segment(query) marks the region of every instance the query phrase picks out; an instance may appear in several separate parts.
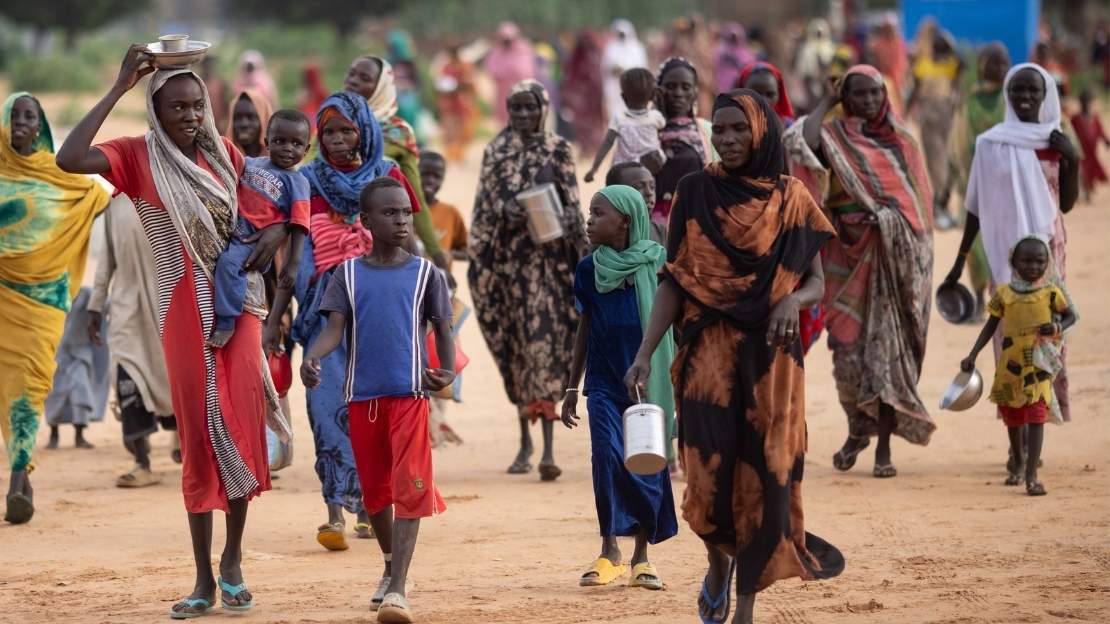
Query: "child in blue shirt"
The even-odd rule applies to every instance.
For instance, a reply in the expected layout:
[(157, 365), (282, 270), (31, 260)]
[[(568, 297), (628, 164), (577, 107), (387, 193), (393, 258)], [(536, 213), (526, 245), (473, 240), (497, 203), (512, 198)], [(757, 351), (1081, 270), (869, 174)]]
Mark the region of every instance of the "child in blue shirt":
[[(215, 327), (208, 343), (213, 348), (224, 347), (233, 335), (236, 320), (242, 312), (247, 288), (247, 275), (243, 267), (256, 245), (248, 239), (262, 229), (275, 223), (286, 223), (291, 232), (284, 265), (278, 280), (278, 290), (291, 291), (298, 268), (305, 234), (309, 231), (309, 185), (305, 177), (294, 169), (302, 160), (310, 140), (310, 126), (306, 115), (294, 109), (281, 109), (270, 118), (265, 140), (270, 156), (247, 158), (237, 191), (238, 201), (238, 219), (228, 247), (218, 257), (213, 278), (214, 286)], [(280, 316), (286, 306), (275, 306), (275, 313)], [(281, 299), (288, 305), (288, 294)]]
[[(427, 260), (405, 251), (412, 238), (412, 205), (403, 187), (393, 178), (385, 177), (369, 182), (360, 195), (361, 223), (373, 234), (373, 249), (367, 254), (346, 261), (336, 269), (319, 307), (328, 314), (328, 325), (306, 353), (300, 376), (308, 389), (320, 383), (320, 361), (346, 340), (349, 347), (345, 387), (348, 401), (350, 439), (367, 511), (385, 558), (385, 571), (371, 605), (379, 610), (378, 622), (412, 622), (405, 594), (407, 572), (416, 541), (421, 518), (444, 512), (446, 506), (434, 483), (428, 423), (429, 393), (443, 389), (453, 381), (455, 356), (450, 298), (445, 277)], [(435, 332), (436, 352), (444, 369), (429, 369), (425, 335), (429, 321)]]

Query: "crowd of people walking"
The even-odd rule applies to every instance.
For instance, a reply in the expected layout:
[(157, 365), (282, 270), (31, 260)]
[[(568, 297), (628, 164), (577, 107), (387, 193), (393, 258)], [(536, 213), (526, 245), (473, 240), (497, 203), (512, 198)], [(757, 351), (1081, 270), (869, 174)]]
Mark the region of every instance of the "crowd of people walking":
[[(678, 24), (657, 67), (630, 21), (616, 20), (605, 40), (590, 31), (577, 36), (556, 95), (536, 47), (514, 23), (501, 24), (480, 66), (494, 86), (493, 115), (500, 129), (484, 149), (469, 223), (436, 196), (451, 163), (464, 158), (477, 124), (477, 68), (460, 45), (447, 49), (436, 80), (444, 156), (427, 149), (415, 98), (416, 60), (408, 38), (390, 35), (388, 55), (356, 57), (334, 94), (310, 66), (298, 107), (285, 108), (260, 53), (244, 54), (233, 86), (187, 68), (157, 69), (146, 45), (131, 45), (112, 86), (56, 149), (44, 107), (28, 92), (8, 96), (0, 120), (0, 325), (9, 338), (0, 347), (0, 422), (11, 468), (4, 520), (18, 525), (33, 519), (35, 434), (45, 418), (56, 448), (61, 424), (74, 426), (79, 447), (85, 427), (103, 417), (110, 389), (134, 468), (117, 478), (120, 488), (155, 485), (149, 438), (159, 427), (172, 431), (196, 568), (195, 585), (168, 615), (189, 620), (214, 610), (246, 611), (254, 605), (242, 566), (249, 501), (271, 489), (275, 448), (289, 440), (288, 380), (273, 358), (298, 346), (324, 519), (314, 537), (327, 550), (347, 550), (346, 514), (355, 516), (354, 537), (378, 540), (385, 567), (370, 604), (382, 622), (414, 622), (405, 584), (421, 520), (447, 510), (433, 477), (432, 442), (458, 438), (431, 397), (457, 397), (464, 357), (454, 341), (464, 314), (451, 264), (463, 261), (476, 321), (501, 377), (520, 439), (506, 472), (554, 481), (562, 475), (553, 450), (557, 425), (578, 426), (579, 394), (585, 395), (601, 550), (578, 583), (605, 586), (628, 573), (630, 586), (661, 590), (664, 577), (647, 552), (679, 532), (671, 479), (686, 479), (680, 515), (704, 544), (709, 563), (695, 609), (703, 622), (737, 622), (753, 622), (756, 595), (783, 578), (831, 579), (845, 570), (846, 556), (810, 531), (822, 518), (805, 518), (801, 486), (806, 449), (805, 385), (833, 383), (846, 417), (847, 435), (831, 466), (846, 472), (875, 440), (874, 477), (896, 478), (893, 438), (926, 446), (937, 426), (919, 394), (937, 263), (953, 263), (942, 284), (954, 288), (968, 268), (984, 332), (960, 366), (970, 373), (980, 350), (992, 339), (999, 365), (989, 394), (1007, 428), (1009, 485), (1024, 484), (1030, 496), (1048, 492), (1037, 473), (1046, 422), (1071, 420), (1064, 334), (1080, 318), (1066, 287), (1066, 214), (1106, 176), (1096, 158), (1099, 142), (1110, 144), (1087, 92), (1067, 125), (1058, 80), (1042, 64), (1011, 64), (1005, 46), (990, 43), (965, 62), (955, 39), (935, 22), (924, 23), (910, 48), (889, 20), (847, 49), (823, 19), (811, 22), (789, 63), (774, 64), (757, 30), (690, 19)], [(623, 411), (645, 401), (664, 413), (667, 466), (655, 474), (635, 474), (624, 465)], [(148, 133), (93, 143), (123, 96), (144, 81)], [(556, 235), (542, 238), (521, 195), (548, 188)], [(106, 237), (92, 289), (80, 289), (94, 220), (101, 213)], [(803, 361), (824, 335), (832, 354), (833, 380), (806, 379)], [(605, 187), (591, 197), (580, 197), (578, 164), (596, 154), (585, 182), (609, 162)], [(934, 232), (963, 225), (957, 257), (934, 257)], [(228, 531), (215, 575), (211, 555), (213, 513), (226, 513)], [(543, 448), (535, 468), (532, 425), (539, 421)], [(628, 566), (616, 538), (636, 539)], [(975, 67), (975, 86), (963, 94), (964, 67)], [(90, 176), (99, 176), (117, 191), (115, 200)]]

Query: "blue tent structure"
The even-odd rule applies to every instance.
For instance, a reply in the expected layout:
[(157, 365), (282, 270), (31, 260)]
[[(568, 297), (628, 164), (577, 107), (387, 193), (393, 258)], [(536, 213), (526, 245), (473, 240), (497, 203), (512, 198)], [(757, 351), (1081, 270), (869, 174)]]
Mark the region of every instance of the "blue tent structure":
[(1029, 58), (1036, 40), (1042, 0), (901, 0), (901, 22), (906, 40), (911, 41), (922, 20), (929, 16), (935, 17), (940, 26), (952, 33), (960, 44), (978, 47), (991, 41), (1000, 41), (1006, 45), (1014, 63), (1023, 62)]

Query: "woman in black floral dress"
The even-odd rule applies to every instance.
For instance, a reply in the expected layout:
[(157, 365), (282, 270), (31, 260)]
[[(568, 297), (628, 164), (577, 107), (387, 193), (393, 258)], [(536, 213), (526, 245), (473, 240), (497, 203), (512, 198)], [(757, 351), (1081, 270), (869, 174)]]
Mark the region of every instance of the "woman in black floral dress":
[[(510, 122), (485, 149), (468, 248), (470, 259), (468, 278), (480, 328), (502, 376), (509, 399), (517, 406), (521, 432), (520, 451), (507, 472), (518, 475), (530, 472), (533, 447), (528, 424), (540, 419), (543, 424), (544, 450), (539, 469), (542, 480), (554, 480), (562, 473), (554, 461), (552, 443), (554, 421), (559, 418), (554, 405), (561, 399), (566, 385), (565, 374), (572, 350), (577, 319), (572, 292), (574, 270), (578, 260), (586, 254), (587, 248), (571, 145), (557, 135), (544, 131), (544, 121), (549, 109), (547, 92), (536, 80), (525, 80), (513, 87), (507, 102)], [(547, 182), (555, 183), (562, 201), (564, 237), (544, 244), (535, 244), (528, 233), (525, 211), (515, 200), (517, 193)]]

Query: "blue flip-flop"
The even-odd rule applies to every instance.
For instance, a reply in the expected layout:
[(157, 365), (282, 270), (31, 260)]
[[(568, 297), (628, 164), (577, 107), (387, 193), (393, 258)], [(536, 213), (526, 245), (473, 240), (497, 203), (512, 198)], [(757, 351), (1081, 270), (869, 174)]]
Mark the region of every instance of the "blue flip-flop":
[[(736, 566), (736, 559), (732, 558), (729, 571), (722, 593), (715, 598), (710, 595), (708, 587), (708, 575), (704, 578), (698, 601), (699, 605), (704, 604), (711, 615), (709, 618), (702, 616), (700, 607), (698, 613), (702, 624), (718, 624), (726, 622), (731, 609), (732, 582)], [(712, 617), (723, 604), (725, 608), (720, 620)]]
[[(235, 598), (248, 589), (245, 582), (234, 586), (227, 583), (221, 578), (218, 578), (218, 584), (222, 592), (225, 592)], [(253, 605), (253, 599), (242, 604), (231, 604), (226, 601), (221, 592), (221, 604), (223, 609), (235, 612), (244, 612), (250, 610)]]
[(170, 615), (171, 619), (181, 620), (198, 618), (209, 614), (213, 608), (213, 602), (205, 598), (185, 598), (175, 604), (183, 604), (188, 608), (192, 609), (202, 605), (205, 608), (201, 611), (176, 611), (171, 608)]

